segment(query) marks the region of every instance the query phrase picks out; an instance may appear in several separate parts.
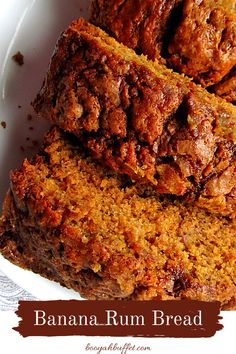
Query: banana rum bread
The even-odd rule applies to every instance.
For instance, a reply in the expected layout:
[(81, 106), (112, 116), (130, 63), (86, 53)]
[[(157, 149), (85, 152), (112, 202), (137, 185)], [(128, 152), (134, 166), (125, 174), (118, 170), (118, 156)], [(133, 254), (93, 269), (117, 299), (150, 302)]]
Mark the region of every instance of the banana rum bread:
[(106, 168), (97, 164), (83, 152), (75, 139), (54, 127), (46, 136), (42, 150), (32, 161), (25, 160), (20, 168), (11, 173), (11, 186), (5, 200), (3, 212), (0, 223), (0, 249), (3, 255), (13, 262), (80, 292), (82, 296), (91, 299), (132, 299), (136, 300), (151, 299), (194, 299), (210, 301), (220, 301), (223, 309), (234, 309), (236, 302), (236, 227), (235, 220), (210, 214), (194, 207), (186, 207), (179, 203), (157, 198), (153, 190), (142, 190), (141, 186), (129, 182), (125, 176), (116, 175)]
[(236, 209), (236, 107), (214, 96), (193, 83), (187, 78), (172, 72), (161, 65), (148, 61), (145, 57), (136, 55), (133, 51), (115, 41), (98, 28), (81, 19), (74, 22), (62, 35), (58, 43), (42, 88), (33, 105), (38, 114), (74, 134), (93, 155), (117, 172), (127, 174), (130, 178), (147, 185), (152, 185), (159, 194), (173, 195), (190, 202), (194, 202), (210, 211), (234, 217)]
[(235, 74), (233, 75), (236, 65), (236, 0), (230, 0), (117, 0), (93, 0), (91, 6), (91, 21), (104, 29), (111, 35), (137, 52), (146, 54), (150, 59), (165, 58), (167, 64), (178, 72), (186, 74), (205, 87), (209, 87), (227, 79), (228, 74), (232, 78), (224, 86), (224, 92), (222, 87), (210, 87), (212, 91), (230, 101), (235, 102), (235, 97), (226, 92), (235, 92)]

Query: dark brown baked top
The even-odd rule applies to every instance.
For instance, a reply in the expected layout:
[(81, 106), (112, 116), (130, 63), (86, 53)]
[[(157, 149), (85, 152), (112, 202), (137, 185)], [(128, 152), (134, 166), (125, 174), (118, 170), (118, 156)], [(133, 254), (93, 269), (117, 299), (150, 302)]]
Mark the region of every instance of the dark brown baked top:
[(231, 216), (235, 214), (236, 168), (235, 146), (236, 138), (236, 108), (209, 94), (186, 78), (170, 71), (163, 66), (147, 61), (145, 57), (139, 57), (131, 50), (118, 43), (99, 29), (81, 19), (74, 22), (61, 37), (53, 57), (43, 86), (33, 105), (38, 114), (58, 125), (65, 130), (74, 133), (95, 156), (117, 172), (125, 173), (135, 180), (154, 186), (158, 193), (183, 197), (187, 202), (195, 201), (204, 208)]
[(212, 87), (212, 92), (214, 92), (218, 95), (230, 102), (233, 102), (236, 106), (236, 66), (235, 68), (231, 70), (231, 71), (221, 82), (217, 84)]
[(185, 0), (183, 4), (183, 9), (180, 22), (169, 44), (168, 49), (169, 56), (168, 61), (175, 69), (192, 77), (204, 86), (209, 86), (220, 82), (231, 70), (236, 64), (236, 7), (233, 9), (236, 4), (235, 0), (218, 1), (208, 0), (196, 1), (198, 0)]
[(134, 299), (139, 300), (162, 299), (193, 299), (209, 301), (220, 301), (223, 308), (234, 308), (236, 303), (236, 224), (234, 220), (210, 214), (198, 208), (168, 201), (168, 199), (159, 199), (151, 188), (148, 192), (137, 184), (130, 183), (125, 176), (115, 174), (85, 155), (81, 146), (77, 146), (77, 139), (64, 133), (57, 128), (54, 128), (46, 135), (41, 153), (35, 156), (32, 161), (25, 160), (20, 168), (11, 173), (11, 188), (5, 200), (3, 214), (0, 220), (0, 250), (4, 256), (21, 266), (26, 267), (77, 291), (87, 298), (94, 299)]
[[(132, 0), (93, 0), (91, 6), (91, 21), (104, 29), (118, 40), (133, 49), (138, 53), (142, 53), (153, 59), (165, 58), (167, 64), (178, 72), (186, 74), (205, 87), (217, 84), (235, 68), (236, 64), (236, 4), (235, 0), (158, 0), (144, 0), (140, 1)], [(234, 103), (235, 98), (212, 86), (211, 90)], [(227, 84), (227, 91), (235, 92), (235, 86), (231, 79)]]

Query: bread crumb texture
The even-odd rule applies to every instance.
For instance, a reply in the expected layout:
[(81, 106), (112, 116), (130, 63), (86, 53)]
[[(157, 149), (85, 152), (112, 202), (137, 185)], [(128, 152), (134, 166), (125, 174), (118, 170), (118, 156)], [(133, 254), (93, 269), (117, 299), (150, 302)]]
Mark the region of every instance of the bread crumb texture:
[(20, 169), (11, 172), (11, 188), (6, 197), (0, 224), (0, 248), (3, 255), (20, 266), (28, 268), (79, 292), (85, 297), (91, 299), (133, 299), (137, 300), (160, 299), (192, 299), (221, 302), (223, 308), (231, 308), (235, 307), (236, 281), (236, 225), (235, 220), (210, 214), (193, 206), (185, 206), (180, 203), (158, 198), (152, 189), (148, 190), (131, 182), (127, 177), (116, 174), (92, 161), (72, 137), (65, 134), (57, 128), (53, 128), (45, 137), (44, 148), (32, 161), (25, 160)]

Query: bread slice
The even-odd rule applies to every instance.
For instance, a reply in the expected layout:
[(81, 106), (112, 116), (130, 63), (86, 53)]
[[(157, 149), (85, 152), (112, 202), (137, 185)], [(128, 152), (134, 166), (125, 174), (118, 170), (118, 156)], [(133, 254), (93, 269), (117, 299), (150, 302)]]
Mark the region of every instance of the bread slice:
[(236, 107), (208, 93), (185, 77), (174, 73), (157, 63), (153, 63), (142, 56), (138, 56), (131, 50), (109, 37), (106, 33), (80, 18), (73, 23), (62, 35), (58, 43), (43, 86), (33, 105), (38, 114), (77, 136), (80, 140), (95, 156), (117, 172), (125, 173), (138, 182), (153, 185), (158, 193), (177, 196), (189, 202), (194, 202), (211, 211), (234, 217), (236, 212), (236, 158), (235, 154), (236, 142)]
[[(91, 21), (96, 25), (102, 28), (119, 41), (133, 49), (138, 53), (143, 53), (153, 60), (157, 59), (161, 60), (178, 72), (186, 74), (205, 87), (211, 86), (225, 80), (225, 76), (236, 68), (236, 0), (145, 0), (141, 1), (131, 0), (93, 0), (91, 6)], [(211, 90), (234, 103), (235, 98), (218, 88), (213, 86)], [(235, 92), (235, 79), (227, 80), (227, 92)]]
[(236, 303), (236, 223), (228, 218), (215, 216), (194, 207), (186, 207), (179, 203), (173, 203), (167, 199), (158, 199), (153, 190), (148, 191), (135, 184), (131, 184), (125, 176), (116, 175), (106, 168), (99, 165), (86, 155), (75, 139), (57, 128), (53, 128), (46, 136), (40, 153), (34, 157), (32, 161), (25, 160), (20, 168), (11, 173), (11, 186), (5, 200), (3, 214), (0, 220), (0, 249), (3, 255), (11, 261), (75, 290), (88, 299), (132, 299), (136, 300), (163, 299), (192, 299), (221, 302), (222, 308), (234, 308)]

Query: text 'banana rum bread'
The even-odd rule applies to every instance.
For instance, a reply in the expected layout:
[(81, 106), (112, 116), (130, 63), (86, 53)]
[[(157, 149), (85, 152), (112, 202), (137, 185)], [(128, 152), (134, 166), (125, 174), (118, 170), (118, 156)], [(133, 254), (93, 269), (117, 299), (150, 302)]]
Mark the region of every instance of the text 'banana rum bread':
[(161, 65), (149, 61), (111, 38), (105, 32), (81, 19), (74, 22), (62, 35), (58, 43), (42, 88), (34, 103), (34, 107), (39, 115), (58, 125), (63, 129), (74, 134), (95, 157), (117, 172), (124, 173), (140, 183), (153, 186), (158, 193), (176, 196), (188, 202), (194, 202), (210, 211), (235, 217), (236, 201), (236, 107), (213, 95), (193, 83), (187, 78), (173, 72)]
[(131, 184), (127, 177), (120, 175), (115, 175), (108, 169), (99, 165), (86, 155), (78, 144), (77, 140), (56, 128), (52, 128), (45, 138), (42, 151), (30, 161), (25, 160), (20, 168), (11, 173), (11, 186), (5, 200), (3, 212), (0, 223), (0, 249), (3, 255), (13, 262), (80, 292), (82, 296), (91, 299), (131, 299), (136, 300), (163, 299), (190, 299), (212, 301), (220, 301), (223, 309), (234, 309), (236, 302), (236, 221), (210, 214), (195, 207), (185, 207), (181, 204), (158, 198), (153, 190), (146, 191), (136, 184)]
[(183, 73), (193, 78), (195, 82), (199, 83), (229, 101), (236, 103), (236, 27), (236, 0), (230, 0), (106, 0), (91, 0), (91, 21), (96, 25), (102, 28), (119, 41), (133, 49), (138, 53), (143, 53), (153, 60), (161, 60), (178, 72)]

